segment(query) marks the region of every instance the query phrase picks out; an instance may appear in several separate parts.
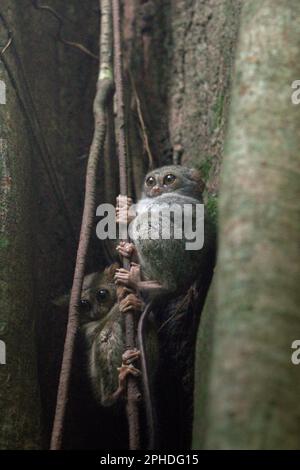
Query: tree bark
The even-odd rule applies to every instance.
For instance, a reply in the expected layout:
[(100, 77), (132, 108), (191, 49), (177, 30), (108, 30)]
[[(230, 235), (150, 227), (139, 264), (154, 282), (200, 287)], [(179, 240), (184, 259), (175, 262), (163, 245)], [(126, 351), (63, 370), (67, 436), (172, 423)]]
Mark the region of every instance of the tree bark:
[[(124, 3), (124, 38), (127, 55), (127, 66), (134, 78), (148, 132), (151, 148), (156, 165), (170, 164), (174, 155), (181, 156), (182, 163), (202, 169), (207, 184), (210, 206), (215, 209), (219, 183), (219, 178), (230, 93), (231, 73), (239, 22), (241, 0), (165, 0), (151, 1), (129, 0)], [(134, 182), (135, 193), (139, 195), (142, 179), (147, 166), (147, 156), (140, 172), (142, 150), (139, 134), (136, 130), (138, 135), (130, 139), (133, 162)], [(133, 98), (132, 99), (131, 126), (140, 127)]]
[[(50, 300), (70, 287), (74, 265), (76, 242), (83, 200), (85, 160), (83, 156), (89, 147), (92, 129), (92, 104), (97, 74), (97, 62), (82, 53), (59, 42), (56, 38), (58, 25), (56, 20), (45, 12), (36, 10), (30, 1), (2, 0), (0, 9), (14, 37), (0, 63), (0, 79), (5, 81), (7, 93), (7, 105), (0, 105), (1, 173), (1, 309), (0, 340), (5, 341), (7, 348), (7, 365), (0, 365), (1, 383), (1, 412), (0, 449), (48, 447), (47, 439), (52, 423), (64, 332), (65, 319), (54, 315)], [(50, 2), (66, 19), (62, 32), (65, 38), (83, 43), (92, 49), (97, 43), (98, 12), (93, 1), (83, 3), (79, 0), (62, 6), (61, 2)], [(68, 212), (53, 188), (50, 163), (60, 183)], [(0, 18), (0, 49), (7, 43), (7, 31)], [(98, 243), (93, 262), (98, 269), (101, 264), (101, 248)], [(69, 227), (68, 215), (75, 230)]]
[[(300, 142), (300, 107), (291, 103), (291, 83), (300, 76), (299, 52), (300, 48), (300, 3), (296, 0), (254, 0), (245, 3), (242, 15), (241, 33), (238, 51), (228, 136), (222, 171), (220, 206), (220, 247), (216, 290), (217, 308), (213, 332), (212, 356), (207, 359), (211, 365), (204, 391), (206, 398), (200, 406), (194, 432), (194, 446), (198, 448), (237, 449), (299, 449), (300, 445), (300, 377), (299, 370), (291, 362), (291, 345), (300, 332), (300, 269), (299, 256), (300, 184), (299, 180), (300, 162), (299, 154)], [(202, 392), (197, 382), (196, 401)], [(201, 415), (207, 429), (201, 431)]]
[[(1, 417), (0, 436), (0, 449), (37, 449), (41, 444), (42, 429), (41, 424), (41, 406), (38, 379), (35, 334), (36, 317), (33, 312), (34, 298), (34, 279), (32, 238), (33, 234), (31, 206), (32, 202), (31, 169), (31, 144), (27, 137), (26, 122), (20, 109), (19, 102), (3, 63), (0, 61), (0, 80), (6, 85), (6, 98), (0, 106), (0, 174), (1, 178), (0, 197), (0, 308), (1, 315), (0, 326), (0, 338), (6, 345), (6, 364), (0, 364), (0, 413)], [(7, 40), (7, 36), (3, 34), (1, 38), (1, 50)]]

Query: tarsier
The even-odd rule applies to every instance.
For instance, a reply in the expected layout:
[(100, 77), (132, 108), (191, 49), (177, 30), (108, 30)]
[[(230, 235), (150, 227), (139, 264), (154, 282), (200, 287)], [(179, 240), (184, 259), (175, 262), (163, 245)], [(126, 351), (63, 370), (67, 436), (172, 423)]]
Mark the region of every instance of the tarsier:
[[(203, 202), (202, 196), (204, 184), (197, 170), (175, 165), (162, 167), (152, 171), (146, 176), (142, 196), (136, 207), (136, 216), (133, 223), (133, 229), (134, 237), (131, 243), (121, 243), (118, 248), (120, 255), (131, 258), (137, 258), (140, 264), (133, 263), (130, 272), (122, 268), (117, 270), (115, 277), (117, 284), (124, 285), (146, 293), (151, 299), (159, 298), (165, 295), (177, 295), (191, 285), (201, 271), (211, 236), (210, 222), (206, 220), (204, 238), (205, 242), (203, 249), (193, 250), (187, 250), (186, 245), (190, 240), (185, 239), (185, 231), (181, 230), (182, 238), (174, 238), (176, 227), (176, 223), (182, 224), (182, 220), (170, 220), (170, 238), (164, 240), (161, 236), (157, 239), (149, 239), (149, 232), (158, 227), (151, 227), (151, 223), (165, 225), (163, 207), (176, 205), (182, 209), (182, 214), (188, 205), (192, 209), (190, 216), (195, 218), (195, 207)], [(117, 209), (117, 219), (119, 223), (127, 220), (131, 221), (130, 206), (131, 201), (120, 197)], [(161, 207), (162, 215), (159, 220), (150, 220), (148, 214), (153, 209), (156, 213)]]
[[(125, 395), (126, 389), (126, 379), (129, 374), (140, 376), (140, 372), (136, 365), (140, 357), (140, 352), (136, 350), (128, 350), (124, 352), (124, 340), (125, 336), (123, 316), (128, 311), (133, 311), (137, 314), (141, 313), (144, 307), (143, 301), (129, 289), (123, 288), (118, 289), (114, 281), (114, 276), (119, 265), (114, 263), (103, 271), (90, 274), (85, 277), (82, 290), (79, 312), (80, 330), (85, 340), (88, 364), (88, 370), (93, 392), (97, 402), (103, 406), (110, 406)], [(156, 339), (154, 332), (150, 328), (145, 347), (150, 357), (151, 376), (149, 380), (153, 377), (155, 370), (154, 358), (157, 356)], [(152, 402), (148, 406), (152, 407)]]
[[(129, 351), (124, 356), (124, 327), (123, 316), (128, 310), (140, 312), (143, 308), (144, 304), (136, 295), (129, 291), (123, 290), (124, 297), (118, 305), (117, 288), (114, 281), (114, 274), (119, 266), (116, 262), (102, 271), (96, 272), (86, 275), (84, 279), (79, 310), (79, 319), (80, 331), (85, 341), (85, 348), (87, 353), (88, 371), (94, 396), (98, 403), (104, 406), (110, 406), (122, 395), (125, 389), (126, 378), (128, 374), (139, 375), (139, 371), (133, 364), (139, 356), (139, 351)], [(53, 301), (56, 306), (67, 306), (69, 299), (69, 293)]]
[[(170, 239), (163, 239), (160, 235), (156, 240), (148, 237), (152, 224), (164, 224), (164, 211), (159, 219), (148, 219), (149, 210), (177, 204), (183, 209), (187, 203), (191, 208), (190, 217), (194, 219), (196, 206), (203, 203), (202, 194), (205, 186), (197, 170), (173, 165), (159, 168), (150, 172), (145, 178), (142, 196), (136, 207), (136, 215), (133, 221), (133, 235), (131, 243), (121, 242), (118, 248), (120, 255), (130, 258), (139, 263), (133, 262), (129, 272), (122, 268), (116, 270), (115, 279), (117, 284), (130, 288), (142, 293), (146, 301), (151, 301), (139, 322), (139, 344), (143, 358), (145, 351), (144, 346), (147, 329), (144, 324), (150, 311), (155, 310), (154, 318), (158, 331), (163, 331), (158, 337), (161, 352), (169, 358), (165, 360), (165, 365), (170, 371), (170, 366), (182, 376), (177, 379), (188, 390), (183, 392), (190, 400), (192, 395), (194, 351), (197, 323), (213, 271), (215, 246), (215, 231), (209, 217), (205, 213), (204, 230), (204, 245), (201, 250), (186, 250), (186, 239), (182, 230), (182, 238), (175, 239), (176, 223), (182, 224), (182, 220), (170, 219)], [(117, 219), (118, 223), (132, 222), (133, 216), (130, 212), (131, 200), (119, 196), (117, 207)], [(198, 293), (197, 302), (199, 311), (194, 314), (188, 313), (188, 299), (193, 284)], [(148, 373), (147, 367), (143, 372), (144, 387), (149, 393)], [(178, 441), (180, 446), (187, 446), (188, 437)], [(169, 300), (164, 305), (164, 312), (160, 315), (160, 306), (163, 300)], [(179, 321), (178, 313), (187, 312)], [(166, 382), (166, 386), (171, 387), (171, 383)], [(150, 428), (150, 434), (155, 431)], [(158, 388), (160, 395), (162, 390)], [(188, 419), (190, 427), (191, 419)]]
[(114, 281), (114, 275), (118, 265), (114, 264), (107, 268), (102, 272), (97, 272), (85, 276), (82, 291), (80, 307), (80, 329), (86, 341), (89, 374), (95, 397), (101, 405), (108, 406), (115, 402), (124, 391), (127, 374), (139, 375), (139, 370), (131, 363), (140, 356), (138, 351), (131, 351), (124, 354), (124, 323), (121, 316), (129, 310), (142, 311), (143, 302), (134, 293), (129, 293), (117, 304), (117, 291)]

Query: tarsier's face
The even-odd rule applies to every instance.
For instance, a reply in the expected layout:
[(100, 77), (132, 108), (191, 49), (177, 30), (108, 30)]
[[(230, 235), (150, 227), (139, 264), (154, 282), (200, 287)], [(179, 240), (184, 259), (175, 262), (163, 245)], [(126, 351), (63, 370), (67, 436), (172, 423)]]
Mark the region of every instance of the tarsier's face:
[(103, 272), (98, 272), (87, 275), (84, 279), (79, 312), (80, 312), (80, 322), (83, 323), (101, 319), (106, 316), (117, 301), (116, 288), (113, 279), (113, 275), (118, 266), (114, 265), (108, 268)]
[(144, 195), (151, 198), (156, 197), (164, 193), (176, 192), (181, 193), (186, 193), (188, 192), (193, 193), (199, 191), (199, 195), (203, 190), (203, 183), (198, 172), (181, 166), (171, 165), (172, 166), (167, 166), (156, 169), (147, 174), (144, 183)]

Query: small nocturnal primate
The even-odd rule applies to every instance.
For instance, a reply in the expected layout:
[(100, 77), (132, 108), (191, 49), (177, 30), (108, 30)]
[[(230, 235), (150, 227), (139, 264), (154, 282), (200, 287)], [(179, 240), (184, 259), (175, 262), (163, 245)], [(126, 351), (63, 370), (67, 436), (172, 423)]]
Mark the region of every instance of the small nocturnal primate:
[(139, 358), (139, 351), (127, 351), (124, 355), (124, 324), (122, 316), (128, 311), (141, 311), (144, 303), (133, 293), (125, 292), (124, 298), (117, 304), (117, 291), (114, 281), (114, 275), (118, 265), (112, 265), (102, 272), (94, 273), (86, 276), (83, 284), (80, 308), (80, 317), (81, 331), (85, 338), (87, 347), (89, 375), (96, 400), (104, 406), (109, 406), (117, 400), (125, 390), (126, 378), (127, 374), (140, 375), (139, 370), (131, 363)]
[[(115, 277), (117, 283), (147, 293), (149, 299), (155, 299), (167, 295), (176, 295), (185, 291), (193, 282), (204, 267), (208, 249), (213, 236), (210, 222), (205, 213), (204, 228), (204, 246), (200, 249), (187, 249), (187, 245), (190, 241), (185, 236), (182, 219), (170, 218), (166, 221), (162, 211), (159, 219), (149, 219), (148, 215), (150, 210), (157, 214), (165, 208), (176, 206), (184, 212), (188, 206), (189, 212), (185, 212), (190, 219), (191, 226), (195, 225), (196, 219), (196, 208), (199, 204), (203, 204), (202, 194), (204, 189), (204, 184), (198, 171), (177, 165), (172, 165), (159, 168), (148, 173), (145, 178), (142, 196), (136, 206), (136, 216), (132, 223), (132, 243), (121, 242), (118, 248), (120, 255), (137, 259), (139, 264), (133, 263), (130, 272), (122, 268), (117, 270)], [(125, 216), (131, 222), (130, 207), (131, 201), (122, 198), (117, 209), (117, 219), (119, 223), (124, 222)], [(164, 239), (159, 232), (158, 225), (163, 227), (170, 222), (170, 238)], [(160, 235), (154, 239), (148, 236), (153, 229)], [(176, 229), (181, 229), (182, 238), (176, 238), (174, 234)], [(196, 227), (196, 231), (200, 231), (201, 227)], [(129, 215), (125, 212), (129, 210)]]
[[(180, 448), (189, 448), (191, 436), (192, 421), (194, 356), (196, 335), (200, 315), (212, 276), (215, 259), (215, 228), (207, 213), (204, 211), (204, 246), (197, 250), (187, 250), (185, 235), (180, 239), (175, 238), (176, 223), (183, 224), (174, 218), (170, 220), (170, 239), (165, 239), (161, 236), (152, 239), (147, 236), (157, 221), (148, 218), (149, 211), (176, 204), (182, 208), (187, 204), (191, 209), (188, 215), (194, 224), (197, 204), (203, 204), (204, 183), (198, 171), (177, 165), (156, 168), (145, 176), (142, 196), (136, 207), (136, 217), (130, 213), (131, 200), (119, 196), (117, 203), (117, 219), (118, 223), (133, 222), (132, 243), (121, 242), (118, 247), (119, 255), (134, 259), (129, 272), (123, 269), (116, 270), (115, 279), (117, 284), (135, 289), (145, 295), (145, 300), (150, 302), (140, 320), (138, 336), (142, 362), (144, 389), (149, 390), (147, 383), (150, 369), (144, 347), (147, 335), (147, 320), (150, 312), (154, 311), (153, 317), (157, 328), (160, 356), (156, 393), (160, 424), (161, 446), (166, 448), (173, 446)], [(165, 222), (163, 211), (158, 222), (163, 226)]]
[[(128, 351), (124, 355), (124, 327), (123, 316), (128, 310), (140, 312), (143, 307), (143, 302), (134, 294), (125, 290), (123, 298), (118, 305), (116, 286), (114, 282), (114, 275), (119, 265), (114, 264), (102, 271), (86, 275), (84, 279), (79, 310), (79, 317), (80, 331), (84, 338), (86, 347), (89, 375), (93, 392), (97, 402), (103, 406), (109, 406), (116, 402), (125, 390), (126, 378), (127, 374), (140, 375), (139, 371), (132, 363), (140, 357), (138, 351)], [(53, 303), (59, 305), (68, 304), (68, 295)]]

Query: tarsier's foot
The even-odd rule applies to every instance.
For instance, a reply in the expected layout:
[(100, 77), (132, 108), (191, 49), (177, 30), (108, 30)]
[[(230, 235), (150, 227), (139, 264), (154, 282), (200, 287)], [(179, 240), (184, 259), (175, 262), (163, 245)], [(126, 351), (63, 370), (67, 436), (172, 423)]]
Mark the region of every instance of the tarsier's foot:
[(116, 287), (118, 303), (119, 303), (124, 299), (130, 294), (133, 293), (133, 290), (121, 285), (117, 285)]
[(129, 293), (124, 299), (120, 301), (119, 306), (120, 312), (122, 313), (126, 313), (130, 311), (139, 312), (141, 312), (144, 308), (144, 303), (137, 295), (133, 293)]
[(124, 395), (126, 391), (126, 385), (127, 377), (130, 376), (139, 377), (141, 374), (140, 370), (134, 367), (133, 363), (140, 358), (140, 352), (136, 348), (131, 350), (126, 350), (122, 356), (122, 363), (121, 367), (117, 368), (119, 373), (118, 380), (118, 387), (116, 391), (111, 395), (110, 399), (110, 403), (114, 403)]
[(123, 364), (128, 365), (132, 364), (134, 362), (140, 358), (140, 351), (136, 349), (131, 349), (133, 350), (128, 349), (130, 350), (127, 350), (123, 353), (122, 358)]
[(141, 375), (140, 370), (135, 367), (131, 364), (140, 358), (140, 352), (135, 349), (133, 350), (127, 350), (122, 356), (122, 366), (117, 369), (119, 373), (119, 377), (118, 378), (119, 382), (118, 389), (114, 392), (113, 397), (114, 400), (118, 399), (122, 395), (123, 395), (126, 390), (126, 381), (128, 376), (131, 375), (137, 377)]
[(132, 258), (137, 255), (136, 249), (133, 243), (125, 242), (126, 241), (121, 241), (119, 245), (116, 248), (120, 256), (131, 259)]
[(132, 364), (130, 365), (126, 365), (122, 364), (122, 366), (117, 369), (119, 373), (119, 385), (117, 390), (114, 395), (116, 396), (114, 397), (118, 397), (124, 393), (126, 389), (126, 385), (127, 377), (131, 375), (135, 377), (137, 377), (141, 375), (141, 373), (139, 369), (135, 368)]
[(141, 280), (141, 270), (140, 265), (139, 265), (135, 263), (131, 263), (130, 271), (127, 271), (127, 270), (123, 268), (117, 269), (114, 277), (116, 285), (119, 285), (134, 289), (138, 289), (139, 284)]
[(130, 208), (132, 205), (132, 199), (126, 196), (119, 195), (117, 198), (116, 209), (116, 220), (118, 224), (126, 224), (130, 223), (133, 219), (134, 217), (130, 212)]

